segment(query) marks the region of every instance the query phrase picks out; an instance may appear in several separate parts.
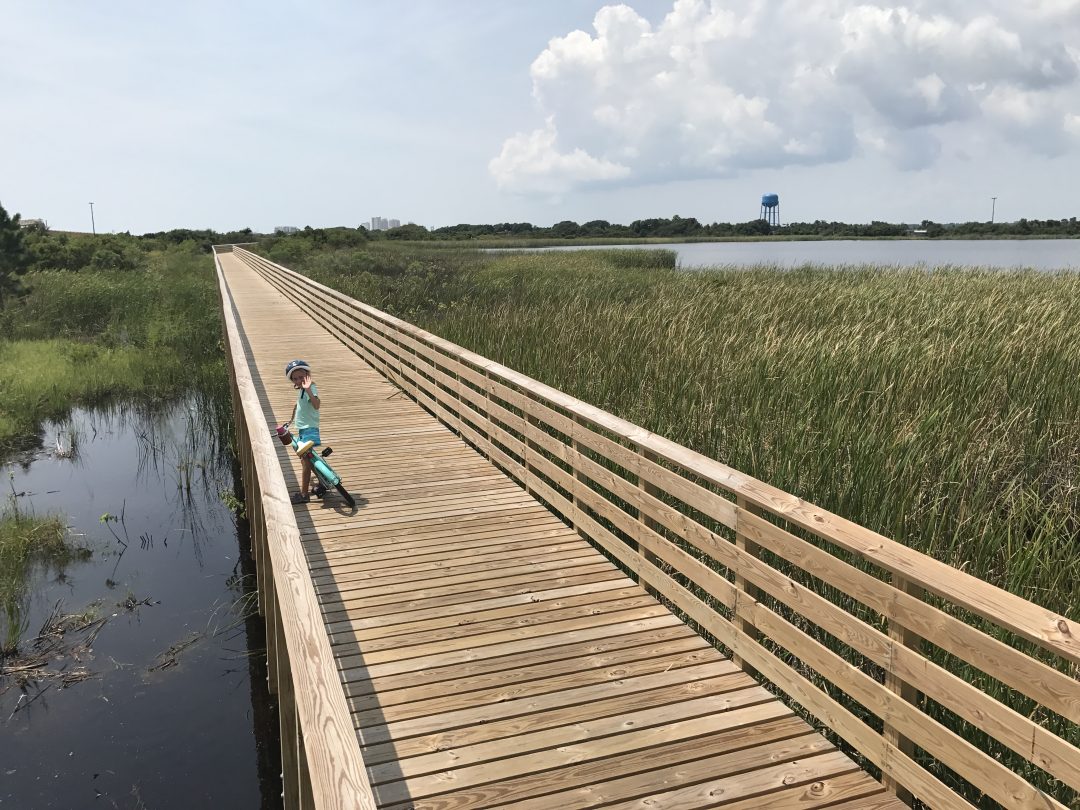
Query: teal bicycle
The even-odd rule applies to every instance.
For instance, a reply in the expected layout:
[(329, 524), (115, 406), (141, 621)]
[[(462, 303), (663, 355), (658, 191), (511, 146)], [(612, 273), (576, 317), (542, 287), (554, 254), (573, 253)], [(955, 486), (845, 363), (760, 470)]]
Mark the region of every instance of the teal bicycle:
[[(355, 508), (356, 503), (354, 498), (341, 483), (341, 479), (325, 459), (333, 453), (332, 448), (327, 447), (317, 454), (313, 448), (309, 449), (300, 457), (310, 462), (318, 483), (312, 488), (312, 494), (321, 499), (329, 489), (335, 489), (351, 508)], [(283, 445), (292, 446), (294, 451), (298, 451), (300, 446), (298, 440), (289, 429), (290, 422), (286, 422), (276, 428), (276, 435)]]

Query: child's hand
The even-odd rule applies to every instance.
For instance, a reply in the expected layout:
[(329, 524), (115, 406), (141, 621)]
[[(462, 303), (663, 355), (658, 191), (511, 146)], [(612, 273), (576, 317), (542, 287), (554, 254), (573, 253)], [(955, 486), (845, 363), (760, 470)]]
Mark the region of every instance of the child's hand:
[(303, 390), (308, 390), (312, 384), (312, 380), (310, 376), (306, 376), (301, 379), (300, 385)]

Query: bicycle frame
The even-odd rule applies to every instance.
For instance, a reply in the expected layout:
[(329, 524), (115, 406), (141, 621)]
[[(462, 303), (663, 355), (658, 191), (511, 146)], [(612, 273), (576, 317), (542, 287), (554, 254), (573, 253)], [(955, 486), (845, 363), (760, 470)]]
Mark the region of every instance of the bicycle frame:
[[(341, 483), (341, 479), (323, 457), (312, 448), (303, 458), (310, 462), (316, 476), (326, 489), (335, 488)], [(300, 444), (297, 435), (292, 435), (291, 445), (295, 453)], [(282, 436), (281, 429), (288, 431), (290, 423), (286, 422), (279, 429), (278, 436)]]

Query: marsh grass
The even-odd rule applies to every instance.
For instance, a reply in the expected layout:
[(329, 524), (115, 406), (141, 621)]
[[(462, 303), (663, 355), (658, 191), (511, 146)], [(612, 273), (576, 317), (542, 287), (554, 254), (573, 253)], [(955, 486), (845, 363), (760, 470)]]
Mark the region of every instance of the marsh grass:
[(478, 274), (471, 299), (425, 314), (421, 326), (723, 462), (1075, 619), (1080, 615), (1080, 556), (1075, 553), (1080, 496), (1080, 278), (1037, 273), (885, 271), (865, 269), (688, 273), (590, 269), (587, 262), (542, 271), (520, 256)]
[[(335, 288), (413, 321), (432, 332), (1074, 620), (1080, 620), (1080, 275), (988, 270), (874, 268), (724, 269), (686, 274), (658, 257), (652, 266), (627, 265), (606, 250), (534, 254), (420, 253), (398, 245), (392, 250), (312, 255), (297, 268)], [(934, 661), (1078, 745), (1079, 728), (932, 646), (926, 649)], [(1080, 797), (932, 701), (924, 701), (924, 710), (1068, 805), (1080, 808)], [(770, 606), (879, 681), (880, 668), (803, 618), (774, 603)], [(781, 560), (769, 559), (780, 569), (876, 627), (881, 618)], [(1069, 665), (942, 603), (943, 608), (1057, 667)], [(880, 724), (785, 650), (775, 652), (881, 730)], [(925, 757), (926, 766), (981, 806), (994, 806), (949, 770)], [(832, 547), (837, 557), (865, 569), (873, 568)], [(423, 267), (421, 286), (410, 276)]]
[(27, 628), (26, 600), (28, 583), (35, 566), (61, 570), (72, 561), (85, 558), (87, 551), (69, 542), (65, 520), (55, 516), (34, 516), (11, 506), (0, 513), (0, 609), (3, 613), (0, 629), (0, 659), (15, 653)]
[(29, 274), (25, 280), (26, 293), (0, 310), (0, 349), (9, 360), (6, 372), (0, 380), (0, 450), (36, 444), (38, 426), (46, 419), (61, 419), (73, 405), (165, 401), (196, 389), (214, 399), (227, 400), (225, 369), (220, 347), (220, 316), (211, 258), (188, 247), (142, 254), (141, 265), (133, 270), (44, 271)]
[(728, 269), (690, 273), (676, 270), (672, 252), (632, 250), (497, 254), (373, 245), (361, 251), (313, 252), (295, 267), (316, 280), (412, 321), (423, 328), (1073, 619), (1080, 617), (1080, 415), (1080, 275), (988, 270), (871, 268)]

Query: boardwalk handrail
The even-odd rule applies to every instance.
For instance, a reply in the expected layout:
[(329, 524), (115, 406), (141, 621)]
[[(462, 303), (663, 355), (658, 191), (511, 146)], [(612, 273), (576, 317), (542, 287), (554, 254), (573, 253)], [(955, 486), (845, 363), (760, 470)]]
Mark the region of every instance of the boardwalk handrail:
[(292, 732), (282, 735), (286, 807), (302, 806), (328, 810), (374, 810), (376, 804), (359, 749), (346, 699), (310, 575), (283, 475), (248, 364), (233, 308), (233, 302), (217, 253), (232, 250), (230, 245), (214, 251), (237, 428), (238, 450), (248, 496), (246, 501), (260, 577), (260, 592), (270, 605), (259, 604), (268, 622), (268, 636), (284, 639), (284, 644), (268, 644), (268, 669), (278, 692), (282, 727)]
[[(1074, 622), (433, 335), (241, 248), (237, 256), (295, 301), (311, 301), (337, 337), (637, 577), (676, 610), (732, 652), (734, 660), (763, 677), (829, 727), (881, 772), (882, 781), (906, 799), (910, 794), (933, 807), (970, 807), (951, 786), (959, 778), (1007, 808), (1065, 807), (1015, 771), (1036, 768), (1080, 792), (1080, 749), (1063, 737), (1080, 733), (1080, 627)], [(969, 723), (1008, 751), (983, 751), (949, 727)]]

